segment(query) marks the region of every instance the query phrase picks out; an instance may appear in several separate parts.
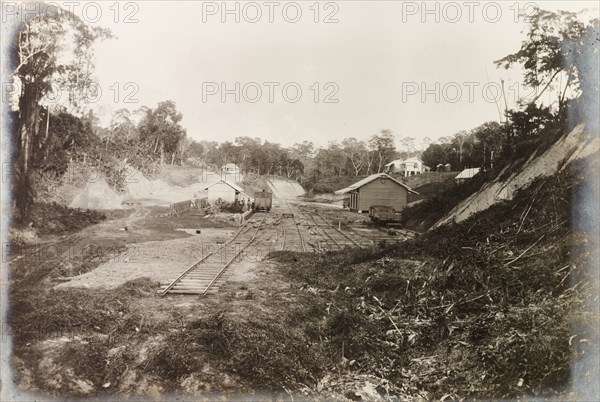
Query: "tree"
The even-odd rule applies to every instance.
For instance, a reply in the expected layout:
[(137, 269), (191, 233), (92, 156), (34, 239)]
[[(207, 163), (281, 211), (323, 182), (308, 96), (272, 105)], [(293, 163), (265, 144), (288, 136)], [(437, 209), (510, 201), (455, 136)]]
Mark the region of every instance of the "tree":
[(480, 155), (480, 166), (493, 168), (494, 163), (501, 154), (503, 145), (505, 143), (506, 133), (505, 127), (494, 121), (490, 121), (479, 126), (472, 130), (472, 134), (477, 141), (478, 145), (478, 155)]
[(429, 137), (424, 137), (421, 142), (421, 146), (420, 149), (423, 150), (427, 149), (434, 141)]
[(192, 140), (189, 146), (187, 151), (189, 157), (198, 158), (203, 158), (205, 150), (204, 149), (204, 145), (201, 143)]
[(292, 178), (291, 174), (295, 176), (296, 180), (300, 179), (304, 173), (304, 166), (302, 162), (298, 159), (293, 159), (292, 161), (291, 159), (291, 164), (289, 165), (290, 171), (290, 173), (288, 173), (288, 178)]
[[(39, 148), (38, 144), (43, 142), (39, 135), (41, 102), (52, 90), (53, 83), (85, 90), (90, 86), (89, 75), (93, 66), (92, 59), (93, 55), (92, 46), (96, 40), (110, 36), (109, 31), (102, 29), (89, 27), (76, 16), (63, 10), (59, 14), (44, 13), (30, 17), (19, 29), (16, 44), (16, 52), (11, 55), (14, 67), (12, 77), (21, 90), (18, 107), (19, 111), (19, 122), (16, 134), (16, 157), (14, 161), (15, 176), (12, 183), (15, 201), (20, 213), (20, 220), (26, 219), (33, 199), (33, 194), (29, 174), (29, 169), (33, 155)], [(75, 49), (69, 57), (60, 57), (62, 50)], [(49, 126), (50, 115), (47, 107), (46, 126)]]
[(292, 152), (301, 160), (307, 160), (314, 157), (315, 152), (315, 148), (313, 143), (305, 140), (301, 144), (297, 143), (292, 146)]
[(393, 159), (395, 151), (394, 137), (390, 129), (382, 129), (379, 134), (374, 134), (369, 140), (369, 148), (372, 152), (374, 156), (374, 162), (377, 167), (377, 173), (381, 173), (386, 163)]
[(414, 154), (416, 150), (416, 139), (413, 137), (402, 137), (400, 140), (401, 150), (404, 154), (405, 153), (407, 157), (414, 156)]
[[(62, 111), (61, 113), (50, 115), (48, 128), (49, 134), (48, 139), (45, 143), (43, 148), (33, 154), (32, 163), (32, 167), (42, 172), (51, 172), (55, 174), (61, 174), (66, 171), (70, 155), (76, 154), (78, 150), (92, 147), (98, 142), (98, 138), (95, 136), (89, 123), (78, 117)], [(42, 118), (46, 118), (45, 114), (49, 112), (43, 111)]]
[(203, 148), (203, 154), (202, 158), (205, 164), (213, 165), (216, 164), (216, 151), (219, 145), (219, 143), (215, 141), (209, 141), (203, 140), (199, 142)]
[(314, 167), (314, 173), (318, 176), (322, 175), (327, 176), (342, 176), (344, 167), (346, 156), (337, 142), (330, 141), (327, 148), (319, 148), (314, 159), (315, 166)]
[(573, 47), (574, 38), (580, 36), (585, 25), (576, 19), (576, 13), (560, 11), (556, 13), (538, 9), (533, 15), (527, 16), (529, 23), (529, 29), (526, 40), (522, 43), (521, 47), (516, 53), (510, 54), (495, 62), (497, 66), (503, 66), (507, 69), (517, 62), (524, 66), (524, 85), (536, 89), (536, 96), (530, 103), (535, 103), (547, 89), (551, 87), (556, 77), (561, 73), (565, 73), (567, 77), (565, 86), (573, 85), (576, 78), (574, 65), (570, 56), (564, 52)]
[(365, 143), (363, 141), (359, 141), (355, 138), (345, 138), (341, 143), (343, 152), (350, 162), (354, 171), (354, 175), (358, 176), (360, 171), (365, 165), (367, 161), (368, 150)]
[(301, 143), (295, 143), (289, 151), (292, 157), (299, 160), (303, 166), (302, 170), (303, 172), (299, 179), (302, 184), (305, 184), (308, 173), (313, 171), (314, 164), (314, 160), (315, 148), (313, 143), (305, 140)]
[(182, 119), (182, 114), (176, 110), (175, 102), (171, 101), (165, 101), (159, 103), (156, 109), (147, 109), (138, 126), (140, 137), (153, 154), (160, 152), (160, 163), (164, 165), (164, 158), (165, 154), (171, 154), (171, 164), (173, 164), (178, 147), (178, 143), (185, 137), (186, 133), (180, 123)]
[(453, 149), (456, 153), (458, 157), (458, 162), (460, 167), (462, 168), (463, 162), (463, 156), (465, 145), (469, 138), (469, 134), (463, 130), (454, 135), (453, 139), (451, 143), (453, 147)]
[(538, 9), (533, 15), (529, 16), (529, 31), (519, 50), (495, 62), (498, 67), (510, 68), (513, 64), (521, 64), (524, 69), (524, 85), (535, 89), (536, 94), (533, 99), (523, 103), (528, 115), (542, 115), (546, 113), (544, 106), (537, 106), (537, 102), (546, 91), (558, 85), (557, 94), (554, 101), (558, 104), (558, 113), (561, 117), (567, 104), (566, 96), (569, 88), (575, 97), (582, 96), (584, 101), (576, 105), (589, 123), (597, 124), (598, 96), (598, 59), (599, 25), (597, 18), (587, 23), (580, 21), (577, 13), (564, 11), (552, 12)]
[(137, 130), (135, 125), (133, 121), (131, 112), (127, 109), (118, 109), (114, 114), (111, 120), (109, 128), (110, 132), (110, 136), (106, 139), (106, 143), (111, 140), (113, 136), (115, 136), (123, 139), (125, 143), (129, 143), (131, 137), (135, 134)]
[(346, 165), (347, 157), (344, 151), (340, 145), (337, 141), (330, 141), (327, 151), (331, 167), (335, 175), (340, 176), (344, 175)]
[(448, 147), (441, 144), (431, 143), (425, 150), (422, 155), (422, 159), (425, 165), (429, 166), (434, 170), (438, 164), (444, 164), (449, 163), (448, 154)]

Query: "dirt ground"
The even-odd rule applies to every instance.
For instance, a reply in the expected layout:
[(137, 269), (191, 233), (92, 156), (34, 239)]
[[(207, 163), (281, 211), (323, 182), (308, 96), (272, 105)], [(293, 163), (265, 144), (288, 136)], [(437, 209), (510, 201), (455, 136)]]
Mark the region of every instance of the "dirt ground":
[[(386, 249), (382, 246), (299, 253), (282, 250), (285, 229), (291, 242), (294, 230), (284, 213), (294, 213), (306, 242), (325, 241), (317, 229), (325, 223), (310, 218), (313, 212), (346, 233), (360, 232), (367, 236), (388, 231), (371, 225), (368, 216), (313, 203), (277, 199), (270, 213), (254, 214), (255, 222), (266, 220), (257, 244), (275, 252), (242, 257), (229, 267), (217, 293), (206, 296), (159, 295), (160, 283), (173, 278), (203, 256), (206, 244), (212, 247), (231, 238), (238, 229), (215, 217), (194, 214), (169, 219), (166, 208), (142, 202), (75, 233), (41, 238), (45, 245), (68, 243), (73, 247), (55, 259), (39, 260), (34, 253), (15, 256), (11, 261), (11, 324), (15, 337), (12, 363), (21, 392), (63, 398), (222, 400), (381, 400), (443, 399), (446, 394), (457, 400), (464, 391), (475, 397), (524, 395), (521, 382), (539, 394), (568, 373), (568, 321), (564, 319), (569, 303), (551, 294), (567, 284), (569, 257), (561, 250), (565, 228), (548, 207), (520, 229), (520, 216), (531, 200), (523, 195), (516, 211), (507, 206), (488, 219), (470, 222), (462, 228), (427, 234), (431, 252), (425, 256), (419, 238)], [(515, 367), (525, 364), (518, 355), (525, 353), (529, 361), (548, 345), (562, 354), (547, 356), (547, 366), (563, 367), (550, 377), (543, 367), (523, 366), (523, 372), (498, 369), (495, 361)], [(511, 263), (527, 261), (540, 278), (550, 275), (553, 280), (539, 289), (544, 280), (526, 280)], [(503, 276), (487, 276), (484, 260), (503, 272)], [(504, 276), (509, 283), (521, 283), (520, 287), (503, 287)], [(540, 243), (540, 228), (547, 228), (546, 238)], [(489, 235), (500, 223), (501, 234)], [(548, 261), (562, 261), (555, 269)], [(454, 249), (466, 245), (469, 252)]]
[(76, 277), (57, 286), (61, 287), (95, 287), (113, 289), (131, 280), (146, 277), (154, 281), (163, 282), (178, 275), (188, 267), (192, 265), (206, 254), (214, 249), (219, 241), (223, 242), (235, 233), (230, 229), (202, 229), (201, 234), (183, 238), (142, 242), (138, 243), (128, 244), (126, 250), (92, 271)]
[[(103, 326), (115, 322), (128, 322), (131, 317), (140, 317), (125, 332), (132, 330), (143, 337), (116, 344), (107, 352), (108, 361), (122, 357), (125, 352), (136, 354), (136, 363), (150, 365), (155, 350), (163, 346), (163, 336), (149, 329), (173, 326), (173, 320), (184, 323), (201, 318), (225, 304), (243, 314), (244, 309), (238, 305), (261, 295), (268, 297), (275, 289), (284, 289), (288, 286), (273, 275), (272, 263), (249, 259), (238, 261), (227, 273), (227, 282), (217, 295), (206, 298), (183, 296), (157, 297), (158, 282), (173, 278), (199, 259), (215, 245), (226, 241), (238, 229), (208, 217), (191, 215), (173, 218), (165, 217), (166, 207), (139, 206), (112, 215), (109, 219), (69, 235), (44, 237), (38, 242), (56, 255), (51, 259), (44, 259), (43, 272), (37, 268), (42, 262), (39, 253), (22, 253), (12, 256), (11, 263), (14, 274), (13, 313), (24, 320), (23, 314), (17, 314), (24, 304), (41, 303), (33, 309), (44, 314), (44, 322), (29, 320), (27, 325), (33, 325), (32, 338), (22, 337), (16, 341), (16, 353), (13, 362), (21, 392), (40, 392), (52, 395), (108, 395), (115, 392), (153, 397), (170, 391), (146, 374), (138, 374), (133, 370), (121, 372), (117, 381), (93, 378), (86, 370), (93, 369), (93, 352), (79, 350), (106, 343), (99, 325), (84, 329), (87, 318), (69, 319), (68, 329), (61, 324), (54, 330), (47, 329), (65, 317), (56, 311), (75, 306)], [(180, 392), (197, 393), (199, 388), (209, 392), (211, 386), (190, 378), (182, 383)], [(117, 303), (117, 307), (126, 305), (128, 311), (116, 313), (114, 307), (101, 307), (101, 312), (96, 312), (85, 303), (111, 305), (111, 300)], [(219, 388), (236, 386), (235, 379), (220, 378), (213, 386)], [(136, 288), (136, 279), (144, 288), (133, 296), (123, 296), (123, 289)], [(69, 351), (81, 357), (76, 364), (64, 355)], [(32, 292), (45, 300), (31, 300)], [(53, 313), (42, 313), (43, 308), (49, 308)], [(32, 277), (41, 279), (34, 282)]]
[[(69, 259), (82, 255), (90, 248), (95, 248), (108, 254), (107, 260), (91, 271), (67, 278), (61, 278), (56, 288), (89, 288), (114, 289), (130, 281), (142, 278), (148, 278), (153, 281), (164, 283), (175, 278), (189, 267), (232, 237), (236, 231), (236, 227), (227, 226), (227, 222), (234, 222), (226, 216), (205, 216), (190, 214), (179, 217), (164, 216), (168, 210), (163, 207), (138, 205), (130, 210), (126, 215), (117, 219), (112, 219), (84, 229), (76, 235), (77, 239), (69, 249), (70, 255), (65, 252), (63, 256)], [(331, 224), (344, 226), (353, 225), (359, 233), (365, 232), (370, 233), (377, 230), (364, 225), (370, 221), (367, 216), (324, 205), (291, 201), (294, 210), (319, 212), (327, 216)], [(226, 274), (240, 278), (252, 268), (252, 261), (238, 261), (229, 268)], [(298, 222), (303, 225), (311, 223), (298, 217)]]
[[(194, 376), (183, 377), (162, 373), (161, 381), (152, 376), (153, 371), (139, 368), (151, 367), (160, 356), (160, 351), (173, 345), (165, 345), (165, 337), (198, 320), (206, 319), (212, 323), (218, 311), (226, 311), (230, 319), (243, 322), (250, 317), (258, 319), (264, 314), (271, 315), (273, 311), (265, 309), (265, 302), (288, 306), (299, 294), (279, 272), (276, 264), (264, 253), (258, 258), (251, 256), (236, 261), (225, 273), (225, 284), (220, 287), (218, 293), (205, 298), (176, 295), (158, 296), (159, 283), (171, 280), (221, 243), (232, 237), (238, 228), (229, 226), (227, 220), (191, 213), (184, 216), (171, 218), (167, 216), (168, 209), (148, 202), (136, 202), (128, 210), (107, 211), (105, 220), (73, 233), (39, 238), (37, 245), (52, 250), (53, 258), (45, 258), (39, 253), (21, 253), (12, 257), (12, 311), (19, 327), (14, 363), (21, 391), (40, 392), (51, 395), (134, 395), (157, 396), (175, 392), (194, 394), (216, 391), (257, 392), (244, 387), (245, 380), (225, 375), (216, 368), (206, 366), (202, 380)], [(293, 204), (292, 209), (317, 209), (332, 221), (361, 225), (367, 218), (343, 210), (311, 204)], [(276, 202), (278, 206), (267, 216), (268, 234), (260, 243), (275, 250), (280, 239), (282, 203)], [(114, 368), (96, 367), (94, 361), (97, 352)], [(277, 325), (277, 317), (270, 317), (264, 321)], [(122, 369), (125, 361), (133, 369)], [(80, 356), (76, 362), (70, 356)], [(31, 293), (39, 296), (32, 300)]]

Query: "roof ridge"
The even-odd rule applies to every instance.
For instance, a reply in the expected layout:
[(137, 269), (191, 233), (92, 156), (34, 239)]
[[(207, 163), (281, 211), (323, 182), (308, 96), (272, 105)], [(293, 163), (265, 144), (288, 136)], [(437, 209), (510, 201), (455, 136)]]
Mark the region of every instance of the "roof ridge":
[(386, 173), (382, 172), (380, 173), (376, 173), (369, 176), (360, 180), (349, 186), (335, 192), (335, 194), (343, 194), (364, 186), (365, 185), (375, 180), (375, 179), (384, 177), (389, 179), (405, 188), (410, 192), (417, 194), (418, 193), (413, 190), (407, 185), (398, 180)]

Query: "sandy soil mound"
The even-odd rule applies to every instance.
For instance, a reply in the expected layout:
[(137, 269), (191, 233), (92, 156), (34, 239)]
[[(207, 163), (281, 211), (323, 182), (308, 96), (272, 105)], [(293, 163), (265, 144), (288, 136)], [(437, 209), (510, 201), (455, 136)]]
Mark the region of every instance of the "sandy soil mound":
[(206, 196), (204, 188), (221, 178), (214, 175), (203, 177), (199, 176), (195, 182), (185, 187), (174, 185), (162, 179), (148, 179), (132, 167), (128, 167), (128, 172), (126, 182), (126, 200), (155, 200), (160, 203), (167, 204), (192, 199), (196, 194), (196, 197)]
[(68, 206), (72, 208), (99, 209), (121, 209), (122, 205), (123, 197), (113, 191), (104, 178), (101, 178), (96, 181), (87, 183), (84, 188), (73, 200)]
[[(454, 222), (461, 222), (477, 212), (484, 210), (501, 201), (512, 200), (517, 190), (526, 187), (538, 177), (547, 177), (561, 171), (572, 161), (581, 159), (600, 151), (600, 139), (586, 131), (584, 124), (578, 126), (540, 155), (532, 155), (523, 168), (518, 170), (504, 180), (497, 179), (486, 185), (480, 190), (460, 203), (445, 217), (433, 226), (434, 228), (446, 224)], [(497, 177), (503, 177), (506, 171), (502, 171)]]
[(296, 182), (291, 180), (279, 179), (268, 180), (268, 184), (272, 191), (275, 198), (294, 198), (305, 194), (305, 191), (300, 184)]
[(186, 187), (199, 181), (199, 177), (205, 172), (205, 169), (193, 166), (165, 165), (160, 168), (159, 178), (170, 184), (181, 187)]

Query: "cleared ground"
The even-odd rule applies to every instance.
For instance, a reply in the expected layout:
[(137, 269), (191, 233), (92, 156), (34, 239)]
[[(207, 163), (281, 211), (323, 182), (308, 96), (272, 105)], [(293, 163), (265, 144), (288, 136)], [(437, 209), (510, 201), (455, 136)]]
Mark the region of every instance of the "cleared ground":
[[(162, 215), (166, 209), (139, 204), (131, 211), (120, 211), (102, 222), (71, 232), (42, 238), (48, 247), (73, 241), (79, 246), (89, 240), (119, 246), (109, 253), (101, 249), (86, 254), (74, 253), (51, 259), (31, 253), (11, 256), (10, 314), (14, 345), (13, 368), (21, 389), (51, 395), (92, 396), (109, 398), (141, 395), (155, 399), (240, 397), (263, 400), (319, 399), (350, 400), (478, 399), (558, 396), (562, 399), (585, 400), (585, 395), (570, 393), (568, 384), (598, 377), (594, 367), (576, 367), (597, 345), (597, 317), (591, 315), (597, 302), (598, 278), (584, 268), (598, 262), (598, 246), (588, 234), (596, 221), (570, 206), (597, 195), (598, 187), (589, 187), (580, 167), (572, 167), (554, 176), (538, 180), (514, 198), (456, 225), (440, 228), (405, 241), (409, 234), (370, 226), (365, 215), (293, 200), (276, 199), (272, 212), (256, 214), (253, 219), (267, 218), (255, 245), (264, 252), (249, 252), (230, 266), (218, 292), (207, 297), (159, 294), (161, 277), (187, 269), (186, 250), (196, 250), (200, 239), (225, 240), (237, 228), (227, 227), (228, 217), (181, 216), (173, 220)], [(124, 262), (132, 245), (141, 247), (150, 262), (130, 265)], [(93, 276), (97, 283), (110, 282), (112, 288), (66, 286)], [(162, 239), (179, 251), (170, 255), (160, 249)], [(89, 224), (99, 218), (71, 211)], [(583, 375), (570, 376), (575, 366)], [(307, 252), (289, 251), (304, 246)]]
[[(105, 222), (86, 229), (80, 234), (80, 238), (93, 238), (95, 245), (106, 244), (115, 241), (126, 245), (121, 253), (113, 253), (108, 260), (92, 271), (70, 278), (60, 278), (66, 282), (58, 284), (57, 288), (75, 287), (113, 289), (131, 280), (145, 278), (164, 283), (177, 276), (203, 257), (233, 237), (238, 228), (208, 228), (214, 222), (205, 217), (191, 215), (181, 218), (171, 218), (145, 207), (139, 207), (127, 217), (119, 220)], [(302, 251), (317, 252), (341, 249), (345, 247), (355, 248), (359, 247), (368, 248), (376, 246), (381, 242), (398, 242), (414, 236), (401, 230), (390, 231), (370, 225), (367, 216), (324, 206), (276, 198), (271, 213), (259, 213), (260, 217), (254, 220), (266, 219), (254, 242), (227, 270), (228, 274), (234, 272), (239, 265), (247, 266), (250, 256), (254, 263), (273, 251)], [(220, 261), (227, 261), (240, 246), (239, 241), (219, 253)]]
[[(222, 373), (217, 367), (205, 366), (199, 378), (196, 374), (182, 377), (181, 366), (173, 373), (159, 361), (167, 350), (177, 345), (175, 340), (165, 341), (170, 333), (204, 318), (213, 323), (215, 314), (225, 307), (237, 317), (242, 327), (249, 316), (260, 319), (262, 301), (284, 305), (301, 296), (278, 271), (277, 264), (269, 259), (272, 252), (297, 251), (319, 254), (348, 247), (353, 250), (359, 248), (345, 236), (351, 236), (365, 248), (375, 247), (383, 237), (401, 242), (408, 237), (369, 226), (366, 217), (342, 210), (276, 198), (271, 213), (257, 213), (253, 219), (264, 220), (264, 226), (256, 240), (227, 270), (218, 293), (205, 297), (174, 295), (158, 296), (160, 285), (182, 272), (208, 251), (231, 238), (239, 228), (228, 226), (220, 219), (190, 215), (169, 219), (164, 207), (141, 205), (72, 234), (46, 237), (43, 242), (45, 250), (53, 250), (53, 259), (44, 258), (44, 253), (24, 252), (12, 255), (10, 262), (14, 272), (11, 298), (16, 331), (16, 354), (13, 362), (23, 390), (76, 395), (108, 395), (115, 392), (149, 395), (177, 390), (190, 393), (231, 390), (248, 391), (246, 379)], [(275, 317), (263, 318), (267, 326)], [(103, 360), (99, 364), (94, 356)]]

